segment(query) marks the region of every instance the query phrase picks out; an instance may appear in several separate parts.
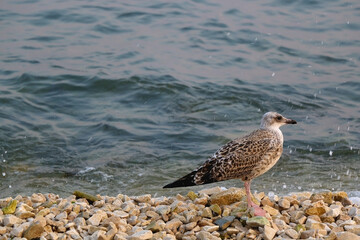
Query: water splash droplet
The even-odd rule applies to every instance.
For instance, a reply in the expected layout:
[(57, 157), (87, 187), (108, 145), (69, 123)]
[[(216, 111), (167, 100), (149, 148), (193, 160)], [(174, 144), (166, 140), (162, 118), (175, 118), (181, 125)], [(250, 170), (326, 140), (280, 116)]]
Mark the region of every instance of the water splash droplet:
[(330, 150), (329, 153), (330, 157), (331, 156), (333, 155), (333, 151)]

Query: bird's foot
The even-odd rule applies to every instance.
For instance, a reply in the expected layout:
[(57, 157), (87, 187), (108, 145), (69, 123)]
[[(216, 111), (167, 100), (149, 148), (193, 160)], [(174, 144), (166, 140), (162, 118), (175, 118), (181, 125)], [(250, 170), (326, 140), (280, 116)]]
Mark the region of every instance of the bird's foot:
[(262, 209), (262, 208), (257, 205), (254, 204), (252, 207), (254, 216), (260, 216), (265, 217), (266, 213), (266, 211)]
[(260, 216), (265, 217), (265, 214), (268, 213), (259, 206), (253, 202), (252, 201), (248, 204), (248, 208), (252, 214), (252, 215), (256, 216)]

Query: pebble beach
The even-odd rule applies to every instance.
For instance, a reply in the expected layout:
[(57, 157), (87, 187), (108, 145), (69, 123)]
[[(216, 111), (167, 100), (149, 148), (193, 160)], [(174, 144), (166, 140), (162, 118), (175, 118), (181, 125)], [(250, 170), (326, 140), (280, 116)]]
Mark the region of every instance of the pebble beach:
[(221, 239), (264, 239), (268, 240), (297, 239), (355, 240), (360, 239), (360, 198), (349, 198), (346, 192), (323, 192), (315, 193), (305, 192), (290, 194), (286, 196), (268, 195), (262, 192), (254, 194), (253, 200), (261, 206), (267, 212), (265, 217), (253, 216), (252, 209), (247, 208), (245, 191), (241, 188), (234, 188), (226, 189), (218, 187), (214, 187), (195, 192), (191, 191), (184, 195), (153, 197), (149, 194), (138, 196), (129, 196), (122, 194), (115, 196), (94, 196), (83, 193), (74, 193), (66, 198), (62, 198), (55, 194), (33, 194), (29, 196), (19, 196), (0, 199), (0, 240), (11, 239), (17, 240), (24, 239), (50, 239), (54, 240), (77, 239), (101, 239), (130, 240), (163, 239), (169, 240), (182, 239), (190, 240)]

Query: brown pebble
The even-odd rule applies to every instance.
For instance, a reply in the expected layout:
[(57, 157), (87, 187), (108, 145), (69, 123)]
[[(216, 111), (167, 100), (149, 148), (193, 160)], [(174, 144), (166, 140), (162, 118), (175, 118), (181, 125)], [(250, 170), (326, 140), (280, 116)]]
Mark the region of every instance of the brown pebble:
[(279, 207), (280, 207), (284, 209), (289, 209), (290, 207), (290, 203), (287, 199), (283, 198), (281, 198), (278, 202)]
[(275, 204), (266, 196), (261, 200), (261, 205), (266, 206), (266, 205), (272, 207), (274, 207)]
[(45, 231), (44, 228), (43, 223), (40, 221), (34, 221), (25, 231), (23, 235), (26, 239), (32, 239), (40, 237), (43, 232)]

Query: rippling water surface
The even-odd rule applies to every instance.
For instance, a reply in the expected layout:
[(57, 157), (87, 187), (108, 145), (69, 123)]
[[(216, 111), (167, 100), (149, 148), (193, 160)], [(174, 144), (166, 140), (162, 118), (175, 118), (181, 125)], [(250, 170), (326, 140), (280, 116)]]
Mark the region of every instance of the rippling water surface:
[[(134, 1), (48, 1), (42, 0), (0, 2), (0, 197), (37, 192), (54, 192), (64, 196), (75, 190), (112, 195), (119, 193), (165, 195), (199, 189), (205, 186), (182, 189), (163, 190), (162, 186), (194, 169), (223, 144), (232, 139), (248, 133), (258, 127), (263, 112), (277, 111), (298, 121), (298, 125), (282, 127), (285, 139), (283, 156), (274, 168), (253, 182), (253, 190), (285, 194), (293, 191), (344, 190), (360, 196), (359, 178), (360, 174), (360, 1), (259, 1)], [(238, 179), (207, 186), (243, 186)]]

